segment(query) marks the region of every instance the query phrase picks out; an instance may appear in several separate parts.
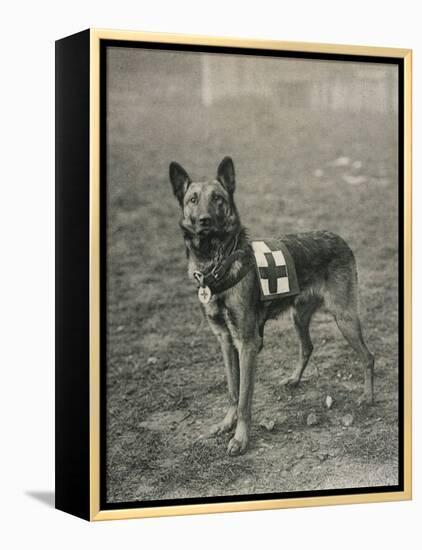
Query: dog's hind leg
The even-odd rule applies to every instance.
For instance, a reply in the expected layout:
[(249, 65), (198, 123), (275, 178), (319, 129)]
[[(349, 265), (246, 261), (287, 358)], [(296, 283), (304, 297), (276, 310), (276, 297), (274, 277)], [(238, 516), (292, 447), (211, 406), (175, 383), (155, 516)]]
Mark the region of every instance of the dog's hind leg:
[(295, 329), (299, 338), (299, 356), (297, 366), (292, 375), (282, 379), (281, 384), (295, 386), (299, 383), (313, 351), (313, 345), (310, 336), (309, 327), (312, 316), (320, 304), (319, 300), (311, 298), (305, 301), (300, 299), (293, 307), (292, 310), (292, 316)]
[(333, 314), (339, 329), (346, 340), (359, 356), (361, 361), (364, 366), (364, 393), (358, 402), (372, 404), (374, 400), (374, 357), (367, 347), (363, 337), (358, 311), (357, 284), (357, 276), (354, 260), (349, 264), (337, 270), (336, 276), (331, 275), (327, 282), (325, 301), (328, 310)]
[(364, 403), (373, 404), (374, 398), (374, 357), (367, 347), (364, 341), (361, 328), (361, 324), (357, 313), (346, 311), (335, 313), (335, 320), (343, 336), (350, 345), (358, 354), (364, 366), (364, 392), (359, 401)]

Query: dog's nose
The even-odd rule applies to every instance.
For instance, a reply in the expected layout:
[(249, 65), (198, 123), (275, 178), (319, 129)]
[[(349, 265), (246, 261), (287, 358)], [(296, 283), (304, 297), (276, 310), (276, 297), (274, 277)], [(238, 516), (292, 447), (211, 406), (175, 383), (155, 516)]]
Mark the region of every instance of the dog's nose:
[(211, 217), (208, 215), (200, 215), (199, 217), (199, 221), (200, 225), (206, 227), (210, 225)]

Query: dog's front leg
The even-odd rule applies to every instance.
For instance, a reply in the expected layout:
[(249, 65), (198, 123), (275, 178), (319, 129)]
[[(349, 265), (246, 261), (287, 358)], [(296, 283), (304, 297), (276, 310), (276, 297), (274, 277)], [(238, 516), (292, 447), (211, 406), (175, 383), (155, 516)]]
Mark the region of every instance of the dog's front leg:
[(210, 434), (211, 436), (223, 434), (231, 430), (235, 426), (237, 415), (237, 408), (239, 393), (239, 360), (238, 353), (233, 344), (232, 339), (229, 333), (220, 331), (216, 334), (221, 346), (226, 373), (228, 390), (229, 407), (223, 420), (211, 428)]
[(223, 420), (212, 427), (208, 432), (208, 436), (220, 435), (229, 431), (235, 426), (237, 415), (237, 408), (239, 392), (239, 359), (237, 350), (234, 345), (231, 335), (224, 321), (219, 312), (208, 307), (207, 317), (210, 327), (217, 338), (221, 347), (226, 374), (228, 390), (229, 407)]
[(245, 452), (248, 445), (251, 420), (251, 412), (257, 354), (259, 349), (259, 343), (258, 339), (248, 339), (239, 341), (237, 346), (239, 354), (240, 380), (239, 397), (237, 409), (237, 424), (234, 437), (230, 440), (227, 451), (230, 455), (235, 456)]

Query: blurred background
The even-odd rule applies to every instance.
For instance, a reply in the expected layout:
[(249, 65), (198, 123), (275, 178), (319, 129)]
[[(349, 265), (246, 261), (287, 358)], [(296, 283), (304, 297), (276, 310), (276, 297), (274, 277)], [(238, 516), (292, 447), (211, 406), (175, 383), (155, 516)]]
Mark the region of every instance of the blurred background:
[[(123, 71), (130, 71), (132, 78), (128, 80), (113, 80), (109, 95), (115, 99), (124, 94), (126, 101), (138, 101), (140, 92), (145, 95), (143, 103), (145, 107), (164, 105), (174, 102), (199, 109), (230, 98), (242, 99), (246, 97), (264, 98), (275, 107), (288, 107), (326, 109), (367, 110), (384, 112), (397, 110), (397, 68), (384, 64), (324, 61), (262, 56), (189, 53), (167, 51), (163, 56), (163, 51), (143, 50), (142, 55), (134, 56), (133, 51), (127, 48), (109, 48), (113, 66)], [(169, 84), (163, 88), (167, 80)], [(160, 94), (155, 93), (160, 89)]]
[[(107, 378), (108, 394), (107, 441), (107, 491), (109, 501), (124, 501), (322, 489), (393, 484), (397, 482), (398, 204), (398, 73), (395, 65), (163, 51), (109, 46), (107, 53), (108, 320)], [(225, 455), (226, 439), (206, 441), (197, 438), (225, 413), (225, 377), (218, 344), (202, 320), (195, 291), (186, 275), (186, 256), (178, 227), (179, 209), (168, 180), (168, 165), (173, 159), (182, 164), (193, 179), (212, 178), (222, 157), (232, 155), (237, 173), (236, 201), (244, 224), (255, 238), (324, 228), (342, 234), (355, 252), (359, 269), (361, 312), (366, 340), (376, 356), (376, 406), (362, 412), (355, 404), (363, 383), (361, 367), (329, 317), (319, 313), (311, 328), (315, 351), (301, 387), (291, 394), (277, 383), (293, 369), (297, 353), (297, 341), (288, 318), (268, 325), (257, 377), (251, 450), (235, 461)], [(315, 412), (319, 422), (311, 429), (305, 424), (308, 413)], [(352, 424), (343, 430), (342, 417), (352, 415)], [(336, 404), (328, 411), (324, 404), (328, 394)]]

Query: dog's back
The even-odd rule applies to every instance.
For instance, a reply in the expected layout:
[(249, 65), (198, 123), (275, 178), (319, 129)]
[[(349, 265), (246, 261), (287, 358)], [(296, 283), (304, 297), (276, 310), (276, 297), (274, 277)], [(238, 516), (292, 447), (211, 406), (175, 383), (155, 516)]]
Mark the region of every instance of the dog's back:
[(341, 303), (343, 307), (357, 306), (357, 274), (355, 258), (351, 249), (341, 237), (328, 231), (317, 231), (313, 232), (286, 235), (280, 238), (287, 247), (293, 259), (296, 269), (299, 285), (303, 293), (311, 293), (325, 301), (328, 308), (334, 303)]

